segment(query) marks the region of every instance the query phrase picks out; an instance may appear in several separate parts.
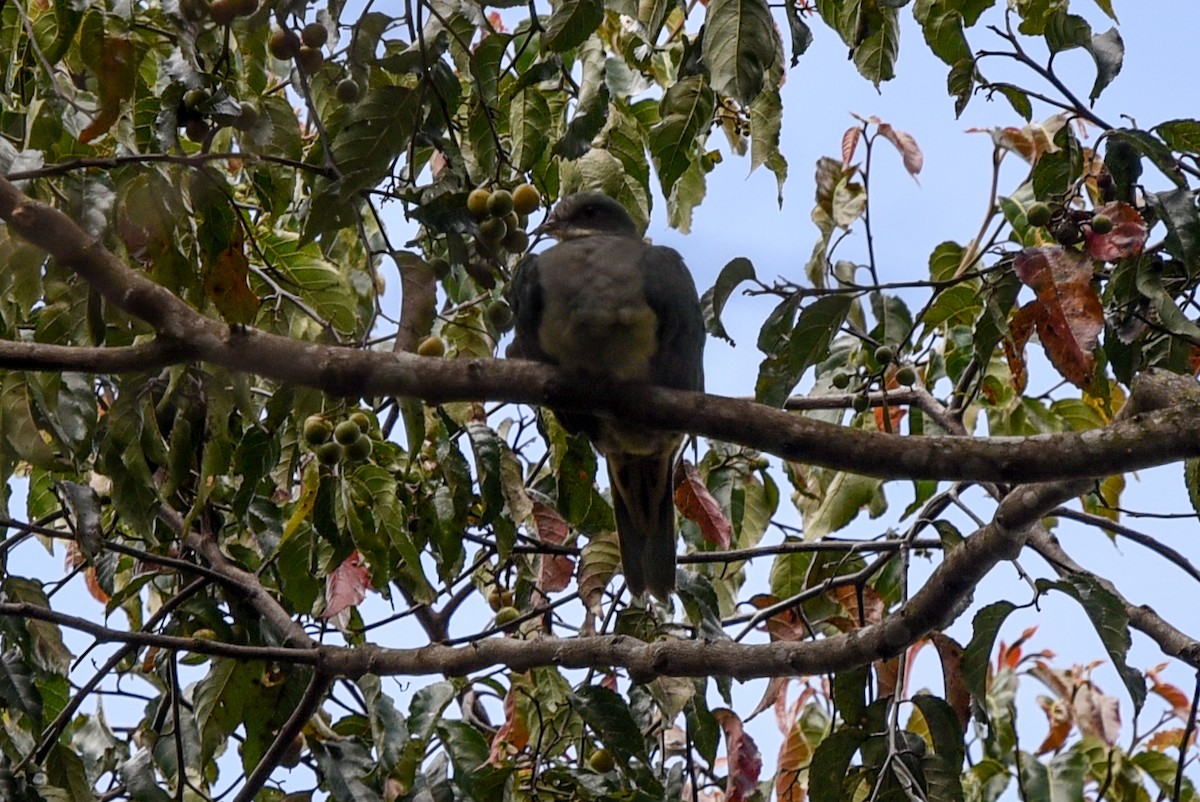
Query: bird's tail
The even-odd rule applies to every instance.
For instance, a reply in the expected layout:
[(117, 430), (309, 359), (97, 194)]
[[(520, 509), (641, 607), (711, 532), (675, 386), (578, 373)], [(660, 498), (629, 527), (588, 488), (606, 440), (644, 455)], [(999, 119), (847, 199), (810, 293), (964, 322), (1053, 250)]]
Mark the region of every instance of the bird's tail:
[(633, 595), (643, 595), (647, 590), (666, 601), (675, 587), (676, 534), (672, 476), (676, 453), (672, 450), (650, 455), (614, 453), (607, 456), (623, 569), (628, 587)]

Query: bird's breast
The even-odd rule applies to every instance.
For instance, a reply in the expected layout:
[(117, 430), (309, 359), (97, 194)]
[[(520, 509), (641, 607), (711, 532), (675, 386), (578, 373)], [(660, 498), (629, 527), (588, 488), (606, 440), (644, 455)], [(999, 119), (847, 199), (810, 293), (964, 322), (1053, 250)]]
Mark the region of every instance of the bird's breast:
[(549, 259), (542, 259), (541, 271), (545, 303), (538, 333), (541, 348), (564, 367), (573, 370), (602, 374), (618, 381), (648, 380), (651, 361), (657, 349), (657, 317), (646, 301), (642, 275), (636, 264), (621, 247), (605, 247), (605, 242), (581, 243), (573, 247), (557, 246)]

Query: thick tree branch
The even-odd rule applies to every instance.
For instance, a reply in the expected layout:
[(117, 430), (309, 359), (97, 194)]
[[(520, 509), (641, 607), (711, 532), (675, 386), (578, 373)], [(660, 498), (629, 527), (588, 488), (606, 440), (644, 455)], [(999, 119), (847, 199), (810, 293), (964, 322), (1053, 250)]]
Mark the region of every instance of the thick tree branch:
[(17, 342), (0, 340), (0, 369), (61, 372), (66, 371), (108, 374), (155, 370), (190, 359), (190, 348), (181, 343), (164, 340), (156, 340), (140, 345), (125, 347), (74, 347), (32, 342)]
[(745, 445), (788, 459), (877, 477), (1019, 483), (1101, 476), (1163, 464), (1200, 455), (1200, 392), (1193, 381), (1170, 407), (1099, 430), (1019, 438), (903, 437), (830, 425), (747, 401), (650, 387), (616, 388), (536, 363), (477, 359), (447, 360), (304, 343), (254, 330), (236, 331), (197, 312), (161, 286), (128, 267), (63, 214), (22, 194), (0, 177), (0, 216), (22, 235), (77, 271), (113, 304), (151, 324), (163, 337), (195, 358), (281, 382), (319, 388), (336, 395), (413, 396), (432, 402), (493, 399), (599, 412), (633, 422), (689, 432)]

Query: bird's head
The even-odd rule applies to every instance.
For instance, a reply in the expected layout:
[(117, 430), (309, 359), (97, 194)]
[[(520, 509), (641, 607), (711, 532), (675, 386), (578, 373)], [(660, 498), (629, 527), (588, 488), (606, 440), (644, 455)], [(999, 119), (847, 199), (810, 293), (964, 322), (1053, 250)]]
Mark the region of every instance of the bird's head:
[(589, 191), (570, 195), (559, 201), (543, 224), (534, 231), (538, 234), (551, 236), (559, 241), (602, 234), (635, 237), (640, 237), (636, 223), (622, 205), (610, 197), (599, 192)]

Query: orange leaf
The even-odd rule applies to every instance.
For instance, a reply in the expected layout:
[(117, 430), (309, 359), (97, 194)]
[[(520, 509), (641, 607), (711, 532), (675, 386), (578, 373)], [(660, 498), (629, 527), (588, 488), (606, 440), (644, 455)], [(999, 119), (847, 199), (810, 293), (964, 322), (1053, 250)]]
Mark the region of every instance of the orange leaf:
[(1178, 718), (1186, 721), (1190, 713), (1191, 704), (1188, 695), (1175, 685), (1163, 682), (1159, 678), (1158, 673), (1163, 666), (1159, 666), (1146, 672), (1152, 683), (1151, 691), (1165, 700), (1171, 705), (1173, 714)]
[(515, 686), (509, 688), (504, 700), (505, 721), (497, 730), (493, 738), (487, 761), (489, 765), (500, 766), (508, 756), (509, 748), (517, 752), (525, 748), (529, 741), (530, 731), (523, 709), (518, 709), (516, 702), (517, 694)]
[[(540, 558), (538, 586), (545, 594), (561, 591), (568, 586), (574, 573), (574, 561), (569, 555), (553, 554), (542, 554)], [(561, 546), (566, 540), (568, 533), (568, 524), (557, 511), (539, 501), (534, 501), (533, 506), (533, 519), (539, 539), (544, 543)]]
[(1043, 741), (1036, 750), (1037, 756), (1050, 752), (1057, 752), (1064, 744), (1070, 732), (1072, 724), (1071, 714), (1067, 705), (1060, 700), (1053, 700), (1047, 697), (1039, 697), (1038, 703), (1047, 717), (1049, 728), (1048, 732)]
[(943, 673), (946, 700), (957, 716), (965, 733), (970, 719), (970, 695), (963, 678), (961, 666), (963, 653), (963, 647), (952, 638), (942, 633), (936, 632), (929, 636), (938, 653)]
[(728, 775), (725, 794), (727, 802), (744, 802), (754, 794), (762, 767), (761, 755), (752, 737), (745, 732), (742, 721), (733, 711), (726, 708), (719, 708), (712, 711), (726, 736)]
[(249, 271), (249, 263), (239, 244), (234, 244), (220, 252), (215, 262), (207, 270), (204, 280), (204, 290), (206, 295), (214, 304), (219, 312), (228, 322), (238, 324), (248, 324), (254, 319), (261, 299), (250, 289), (248, 281)]
[(719, 504), (704, 484), (695, 466), (686, 461), (681, 461), (681, 468), (675, 472), (675, 504), (684, 516), (698, 525), (706, 542), (720, 549), (729, 549), (731, 542), (731, 523)]
[(798, 717), (793, 723), (782, 744), (778, 756), (778, 766), (775, 784), (777, 802), (804, 802), (807, 796), (806, 787), (801, 781), (801, 774), (808, 766), (812, 757), (813, 749), (804, 732)]
[(827, 591), (827, 596), (846, 610), (848, 615), (853, 622), (854, 628), (858, 628), (882, 622), (885, 606), (883, 600), (873, 588), (866, 586), (862, 587), (861, 599), (857, 588), (849, 586), (843, 586)]

